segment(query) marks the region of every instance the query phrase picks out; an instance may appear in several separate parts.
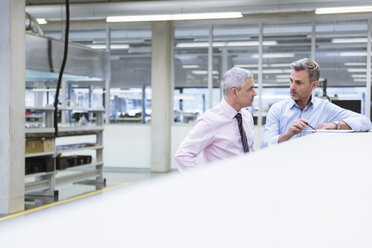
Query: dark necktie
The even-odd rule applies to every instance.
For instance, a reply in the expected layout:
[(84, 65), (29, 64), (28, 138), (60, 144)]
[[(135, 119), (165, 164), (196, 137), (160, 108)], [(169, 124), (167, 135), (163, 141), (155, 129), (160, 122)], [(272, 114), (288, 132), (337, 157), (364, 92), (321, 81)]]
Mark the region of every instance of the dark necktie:
[(250, 151), (249, 150), (246, 134), (243, 128), (242, 121), (242, 117), (240, 113), (237, 113), (235, 117), (237, 119), (238, 123), (239, 130), (240, 134), (243, 147), (243, 151), (246, 153)]

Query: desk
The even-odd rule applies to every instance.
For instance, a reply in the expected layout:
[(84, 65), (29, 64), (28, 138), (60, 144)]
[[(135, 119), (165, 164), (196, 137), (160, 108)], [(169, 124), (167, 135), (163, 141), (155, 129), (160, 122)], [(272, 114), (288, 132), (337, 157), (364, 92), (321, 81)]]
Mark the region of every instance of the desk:
[(209, 166), (190, 174), (175, 174), (113, 190), (108, 192), (0, 222), (0, 247), (130, 247), (209, 248), (224, 247), (283, 247), (287, 248), (372, 247), (372, 133), (316, 133), (253, 153), (248, 155)]

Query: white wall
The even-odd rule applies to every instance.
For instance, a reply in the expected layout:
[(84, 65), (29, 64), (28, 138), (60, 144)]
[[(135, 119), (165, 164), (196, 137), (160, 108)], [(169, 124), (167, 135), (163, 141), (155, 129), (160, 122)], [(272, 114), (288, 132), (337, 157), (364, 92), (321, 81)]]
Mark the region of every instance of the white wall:
[[(104, 167), (119, 167), (142, 168), (150, 168), (151, 130), (151, 125), (131, 124), (113, 124), (109, 125), (105, 125), (104, 136)], [(173, 157), (179, 145), (183, 139), (191, 129), (193, 125), (179, 125), (175, 124), (172, 126), (171, 147), (171, 168), (176, 168)], [(256, 126), (255, 129), (255, 151), (259, 150), (263, 129)], [(203, 163), (204, 161), (202, 154), (196, 159), (198, 164)]]

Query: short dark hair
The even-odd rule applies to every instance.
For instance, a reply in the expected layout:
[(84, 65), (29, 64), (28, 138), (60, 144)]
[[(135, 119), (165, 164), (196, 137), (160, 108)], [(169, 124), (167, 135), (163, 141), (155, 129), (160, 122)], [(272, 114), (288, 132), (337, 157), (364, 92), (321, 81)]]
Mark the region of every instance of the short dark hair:
[(302, 58), (304, 59), (301, 59), (292, 63), (291, 65), (292, 69), (297, 70), (295, 71), (300, 71), (304, 70), (308, 71), (309, 75), (309, 78), (310, 82), (317, 81), (319, 80), (320, 74), (320, 70), (319, 66), (316, 62), (312, 60), (307, 58)]

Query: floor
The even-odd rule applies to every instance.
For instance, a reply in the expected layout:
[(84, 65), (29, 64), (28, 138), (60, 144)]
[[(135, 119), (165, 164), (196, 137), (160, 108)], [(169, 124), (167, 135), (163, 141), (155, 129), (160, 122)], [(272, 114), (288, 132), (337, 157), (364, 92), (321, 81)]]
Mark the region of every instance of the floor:
[[(103, 193), (108, 190), (118, 187), (123, 187), (141, 182), (141, 181), (150, 180), (155, 177), (164, 176), (170, 173), (178, 173), (173, 170), (168, 173), (151, 173), (149, 169), (123, 168), (116, 168), (112, 167), (110, 168), (104, 168), (103, 174), (106, 181), (106, 187), (103, 188), (92, 185), (78, 183), (65, 185), (57, 187), (58, 193), (58, 197), (47, 197), (27, 196), (25, 199), (25, 211), (36, 210), (42, 209), (51, 205), (55, 205), (66, 201), (77, 200), (90, 195), (97, 193)], [(0, 221), (5, 218), (11, 216), (0, 216)]]

